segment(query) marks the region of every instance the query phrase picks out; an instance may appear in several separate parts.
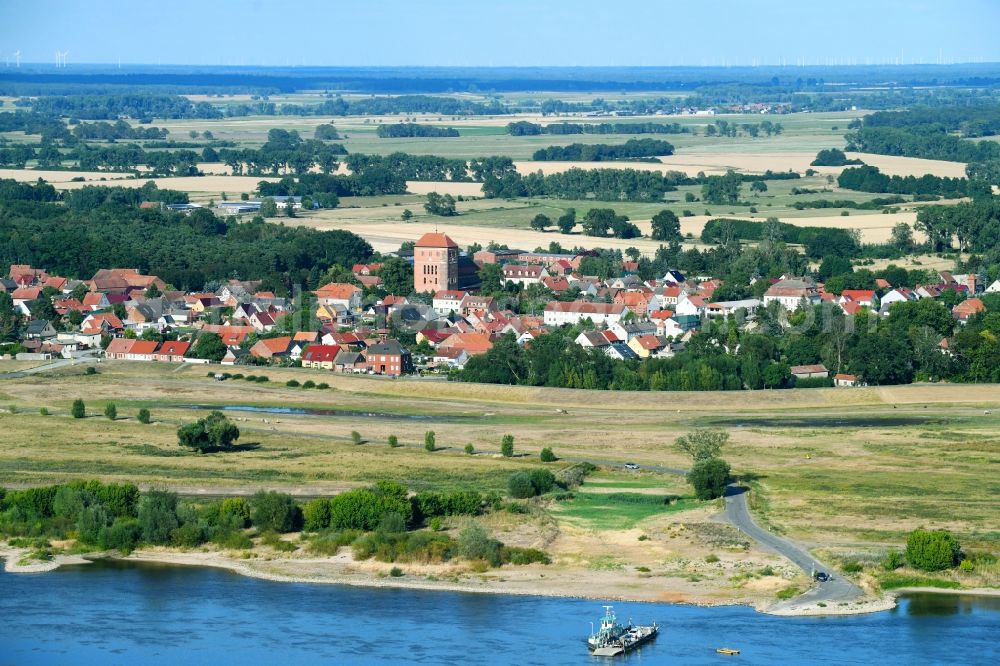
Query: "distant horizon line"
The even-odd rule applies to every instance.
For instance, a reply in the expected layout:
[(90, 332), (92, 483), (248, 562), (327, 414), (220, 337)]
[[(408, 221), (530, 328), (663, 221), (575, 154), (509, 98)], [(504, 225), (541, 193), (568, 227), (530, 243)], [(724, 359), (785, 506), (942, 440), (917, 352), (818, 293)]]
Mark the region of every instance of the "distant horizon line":
[(1000, 60), (992, 61), (980, 60), (958, 61), (945, 63), (928, 61), (900, 63), (896, 62), (841, 62), (823, 63), (811, 62), (793, 63), (719, 64), (661, 64), (657, 65), (639, 64), (590, 65), (564, 64), (523, 65), (511, 64), (500, 65), (490, 64), (451, 65), (439, 64), (385, 64), (379, 65), (359, 64), (269, 64), (125, 62), (68, 62), (58, 65), (52, 62), (40, 61), (30, 62), (22, 60), (19, 66), (7, 61), (0, 71), (34, 68), (56, 69), (61, 70), (84, 67), (107, 67), (111, 68), (140, 67), (162, 68), (181, 67), (246, 69), (451, 69), (486, 69), (490, 70), (513, 69), (574, 69), (578, 70), (625, 69), (785, 69), (828, 68), (917, 67), (939, 67), (944, 68), (975, 65), (988, 66), (1000, 66)]

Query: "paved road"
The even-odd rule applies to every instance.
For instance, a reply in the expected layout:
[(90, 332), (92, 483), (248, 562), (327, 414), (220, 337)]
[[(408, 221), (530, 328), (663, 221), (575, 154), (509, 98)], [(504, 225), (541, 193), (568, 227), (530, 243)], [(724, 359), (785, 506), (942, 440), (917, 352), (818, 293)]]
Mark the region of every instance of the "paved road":
[[(724, 519), (745, 534), (767, 548), (787, 558), (808, 574), (820, 571), (829, 573), (830, 569), (798, 546), (762, 528), (754, 522), (748, 508), (746, 496), (746, 489), (735, 485), (731, 485), (726, 489)], [(862, 590), (839, 574), (824, 582), (817, 582), (813, 588), (790, 601), (797, 605), (808, 605), (820, 602), (843, 602), (855, 600), (863, 596)]]
[(18, 371), (5, 373), (0, 374), (0, 379), (13, 379), (20, 378), (56, 369), (61, 367), (83, 363), (92, 363), (100, 360), (95, 357), (81, 357), (66, 359), (62, 358), (46, 364)]

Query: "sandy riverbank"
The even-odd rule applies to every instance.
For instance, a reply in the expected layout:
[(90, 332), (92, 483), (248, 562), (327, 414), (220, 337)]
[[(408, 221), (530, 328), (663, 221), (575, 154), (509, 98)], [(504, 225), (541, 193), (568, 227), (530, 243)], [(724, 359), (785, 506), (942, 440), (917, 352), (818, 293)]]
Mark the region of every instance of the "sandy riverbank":
[(620, 601), (687, 604), (702, 606), (747, 605), (763, 613), (785, 616), (847, 615), (877, 612), (895, 608), (897, 595), (908, 591), (1000, 595), (1000, 590), (948, 590), (916, 588), (896, 591), (881, 597), (869, 597), (856, 601), (820, 606), (815, 603), (774, 602), (773, 597), (749, 595), (735, 597), (730, 590), (708, 590), (673, 580), (666, 584), (652, 584), (650, 579), (636, 579), (614, 571), (598, 571), (573, 567), (535, 565), (491, 570), (483, 573), (473, 573), (453, 565), (403, 565), (405, 575), (391, 578), (387, 573), (391, 565), (369, 561), (355, 562), (347, 552), (324, 558), (241, 558), (215, 551), (182, 552), (165, 549), (140, 550), (124, 557), (105, 553), (83, 556), (58, 554), (51, 561), (20, 564), (28, 550), (0, 546), (0, 558), (5, 558), (5, 570), (10, 573), (39, 573), (53, 570), (64, 565), (82, 564), (102, 558), (133, 562), (179, 566), (203, 566), (224, 569), (241, 575), (279, 582), (349, 585), (363, 587), (413, 589), (417, 590), (580, 598)]

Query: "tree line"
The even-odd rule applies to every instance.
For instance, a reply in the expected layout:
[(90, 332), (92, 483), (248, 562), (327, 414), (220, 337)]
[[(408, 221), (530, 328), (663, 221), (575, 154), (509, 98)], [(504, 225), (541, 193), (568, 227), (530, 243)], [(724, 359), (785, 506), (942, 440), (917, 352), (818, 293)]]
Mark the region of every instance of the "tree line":
[(513, 136), (525, 136), (545, 134), (560, 135), (589, 134), (674, 134), (689, 133), (690, 129), (677, 123), (662, 123), (648, 122), (626, 123), (573, 123), (563, 122), (544, 125), (523, 121), (509, 123), (505, 128), (507, 133)]
[(953, 198), (964, 196), (970, 193), (970, 180), (962, 178), (939, 177), (931, 174), (925, 174), (919, 177), (911, 176), (888, 175), (881, 173), (878, 167), (866, 165), (844, 169), (838, 177), (838, 186), (844, 189), (877, 193), (909, 194), (918, 195), (937, 195)]
[(180, 95), (152, 94), (81, 94), (83, 95), (44, 96), (24, 101), (19, 100), (16, 104), (20, 106), (29, 106), (37, 113), (54, 117), (64, 117), (91, 120), (115, 120), (125, 118), (151, 119), (155, 117), (173, 119), (216, 119), (222, 117), (222, 113), (208, 102), (195, 103)]
[(639, 158), (673, 154), (673, 145), (668, 142), (654, 139), (629, 139), (625, 144), (588, 144), (576, 143), (565, 146), (551, 146), (534, 152), (532, 159), (538, 161), (598, 161)]
[(396, 123), (394, 124), (382, 124), (378, 126), (376, 133), (379, 138), (427, 138), (456, 137), (460, 136), (459, 131), (451, 127), (440, 127), (429, 125), (414, 123)]

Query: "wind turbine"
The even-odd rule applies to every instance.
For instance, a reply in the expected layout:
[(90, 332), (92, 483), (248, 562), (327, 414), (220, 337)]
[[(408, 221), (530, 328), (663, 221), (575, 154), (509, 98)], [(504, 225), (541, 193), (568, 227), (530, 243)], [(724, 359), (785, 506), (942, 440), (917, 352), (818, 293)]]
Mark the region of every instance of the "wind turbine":
[(57, 51), (57, 57), (61, 62), (60, 66), (64, 68), (67, 66), (67, 61), (68, 51), (62, 52), (61, 53)]
[(15, 61), (16, 63), (16, 67), (19, 68), (20, 64), (21, 52), (18, 48), (18, 50), (14, 52)]

